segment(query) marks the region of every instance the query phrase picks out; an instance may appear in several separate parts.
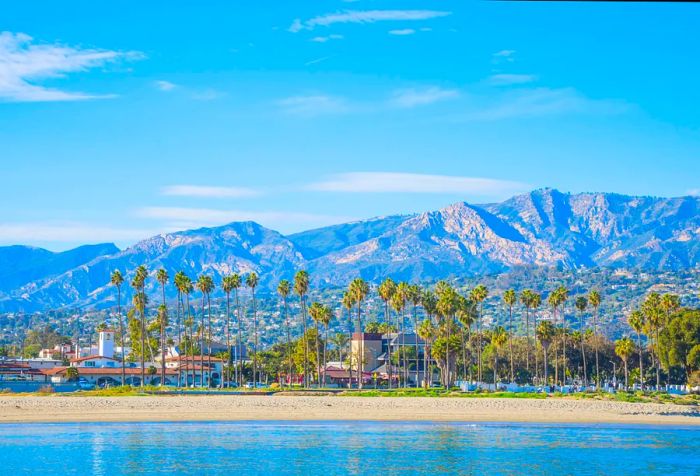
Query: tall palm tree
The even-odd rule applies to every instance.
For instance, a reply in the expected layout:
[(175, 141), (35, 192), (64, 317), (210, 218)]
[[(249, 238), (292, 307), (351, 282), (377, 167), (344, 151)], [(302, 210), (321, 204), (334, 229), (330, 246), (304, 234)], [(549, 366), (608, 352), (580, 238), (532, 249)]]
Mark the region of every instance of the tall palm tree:
[(543, 349), (544, 373), (544, 381), (545, 385), (549, 385), (548, 376), (548, 351), (554, 337), (556, 330), (552, 323), (548, 321), (541, 321), (536, 329), (536, 335), (540, 342)]
[(509, 310), (509, 327), (508, 331), (509, 337), (508, 341), (509, 345), (510, 361), (510, 381), (514, 383), (514, 369), (513, 346), (512, 338), (513, 332), (513, 325), (512, 321), (513, 311), (513, 307), (517, 301), (517, 296), (515, 290), (510, 289), (505, 292), (503, 296), (503, 300)]
[[(344, 291), (342, 299), (342, 306), (346, 309), (349, 321), (352, 322), (352, 310), (355, 304), (353, 296), (347, 291)], [(352, 386), (353, 354), (351, 345), (349, 356), (349, 383), (350, 387)], [(349, 334), (352, 338), (352, 329)]]
[(585, 351), (585, 332), (584, 317), (584, 313), (587, 308), (588, 304), (588, 299), (584, 296), (578, 296), (575, 302), (575, 307), (579, 312), (580, 320), (581, 348), (581, 352), (583, 368), (583, 379), (584, 385), (588, 385), (587, 372), (587, 367)]
[(121, 287), (124, 281), (124, 278), (119, 270), (115, 270), (111, 275), (110, 281), (117, 289), (117, 312), (119, 329), (121, 346), (122, 351), (121, 354), (121, 385), (125, 386), (125, 356), (124, 349), (125, 345), (124, 338), (124, 329), (123, 320), (121, 312)]
[(363, 389), (363, 371), (364, 349), (364, 333), (361, 316), (361, 307), (369, 291), (369, 287), (366, 281), (360, 278), (355, 278), (350, 284), (348, 290), (349, 294), (352, 296), (357, 308), (357, 318), (360, 334), (359, 348), (358, 369), (358, 388)]
[(451, 334), (459, 299), (459, 296), (452, 286), (444, 282), (439, 282), (437, 290), (438, 297), (437, 306), (438, 314), (442, 317), (445, 335), (446, 339), (445, 344), (445, 374), (444, 379), (446, 388), (450, 389), (452, 381), (451, 362), (450, 356), (452, 348), (451, 343)]
[(407, 299), (412, 305), (412, 315), (414, 335), (415, 366), (415, 384), (417, 388), (419, 385), (419, 348), (417, 336), (418, 323), (417, 308), (420, 304), (422, 299), (422, 294), (420, 286), (416, 284), (408, 285)]
[(632, 340), (628, 337), (624, 337), (615, 342), (615, 352), (618, 357), (622, 360), (624, 364), (625, 380), (625, 387), (626, 391), (629, 388), (628, 383), (628, 360), (634, 351), (634, 344)]
[(498, 356), (500, 351), (505, 344), (509, 339), (508, 332), (501, 326), (497, 326), (492, 333), (491, 340), (491, 344), (493, 349), (494, 355), (494, 366), (493, 373), (494, 389), (497, 390), (498, 377)]
[[(192, 357), (188, 365), (187, 358), (186, 360), (186, 370), (191, 370), (192, 386), (195, 386), (196, 376), (194, 366), (194, 320), (191, 315), (190, 295), (194, 289), (193, 280), (183, 273), (183, 277), (181, 278), (182, 292), (185, 296), (186, 312), (186, 326), (189, 330), (189, 349), (186, 349), (186, 356)], [(185, 380), (186, 385), (189, 376), (186, 371)], [(182, 359), (180, 359), (180, 365), (182, 365)]]
[(327, 361), (326, 355), (327, 349), (328, 335), (328, 331), (331, 321), (333, 317), (333, 313), (332, 309), (328, 306), (324, 304), (320, 318), (320, 322), (324, 325), (323, 352), (323, 366), (322, 366), (324, 374), (323, 381), (324, 386), (326, 382), (325, 373), (326, 375)]
[[(536, 332), (537, 327), (538, 323), (537, 320), (537, 316), (538, 310), (542, 302), (542, 297), (540, 293), (532, 292), (530, 299), (530, 309), (532, 313), (533, 321), (533, 331)], [(535, 358), (535, 378), (538, 379), (539, 377), (539, 363), (538, 354), (536, 350), (536, 341), (535, 346), (534, 352)]]
[(242, 316), (241, 312), (239, 290), (242, 284), (241, 275), (235, 273), (230, 276), (231, 281), (230, 284), (235, 294), (236, 308), (236, 324), (237, 328), (236, 351), (236, 360), (235, 369), (238, 386), (243, 386), (243, 373), (242, 369), (243, 363), (242, 354), (243, 350), (242, 333)]
[(589, 304), (594, 308), (594, 329), (593, 333), (594, 339), (594, 346), (596, 370), (596, 389), (600, 390), (599, 357), (599, 342), (598, 333), (599, 311), (601, 303), (601, 294), (596, 290), (590, 290), (588, 297)]
[(178, 345), (181, 345), (182, 336), (181, 335), (181, 314), (183, 306), (182, 300), (183, 294), (184, 284), (186, 276), (183, 271), (178, 271), (174, 277), (174, 283), (177, 293), (177, 306), (176, 311), (177, 339)]
[[(206, 333), (207, 347), (207, 368), (208, 379), (207, 386), (211, 385), (211, 314), (210, 295), (214, 288), (214, 283), (212, 277), (205, 275), (200, 275), (197, 282), (197, 288), (202, 294), (202, 309), (200, 343), (201, 343), (201, 364), (200, 375), (202, 387), (204, 385), (204, 338)], [(205, 321), (205, 308), (207, 312), (207, 317)]]
[[(475, 321), (477, 312), (474, 303), (462, 296), (458, 296), (458, 303), (456, 315), (461, 327), (460, 333), (462, 348), (462, 357), (463, 373), (462, 377), (466, 379), (468, 374), (470, 381), (471, 379), (471, 365), (468, 365), (467, 360), (467, 343), (471, 343), (471, 328)], [(471, 347), (470, 349), (470, 362), (471, 360)]]
[(232, 363), (231, 327), (230, 299), (231, 293), (234, 289), (233, 284), (233, 276), (227, 275), (222, 278), (222, 289), (226, 297), (226, 337), (227, 359), (227, 364), (222, 381), (222, 384), (228, 383), (230, 379), (230, 375)]
[(339, 332), (330, 337), (330, 342), (334, 345), (338, 352), (338, 359), (342, 368), (344, 360), (343, 359), (343, 351), (347, 346), (349, 342), (348, 336), (345, 333)]
[(137, 269), (131, 284), (136, 293), (135, 297), (135, 305), (140, 318), (140, 329), (141, 357), (140, 361), (141, 365), (141, 386), (143, 387), (145, 383), (145, 346), (146, 324), (146, 309), (145, 286), (145, 282), (148, 272), (144, 265), (140, 265)]
[(308, 373), (308, 363), (309, 355), (307, 331), (306, 299), (309, 289), (309, 275), (305, 270), (301, 270), (295, 273), (293, 287), (295, 293), (299, 298), (302, 317), (304, 347), (303, 380), (304, 388), (308, 388), (309, 384)]
[(533, 295), (533, 291), (529, 289), (526, 289), (521, 292), (520, 296), (520, 300), (521, 304), (525, 307), (525, 318), (526, 340), (526, 369), (529, 375), (530, 367), (530, 357), (531, 343), (530, 336), (529, 317), (529, 313), (532, 306)]
[(640, 388), (644, 390), (644, 383), (643, 350), (641, 342), (641, 334), (644, 328), (644, 314), (638, 310), (634, 310), (628, 317), (628, 323), (632, 329), (636, 332), (637, 338), (637, 343), (639, 358), (639, 378)]
[(253, 380), (254, 386), (257, 386), (258, 378), (257, 372), (258, 360), (258, 333), (257, 310), (257, 306), (255, 293), (255, 289), (258, 284), (258, 277), (256, 273), (252, 272), (246, 277), (246, 286), (250, 288), (251, 292), (253, 309), (253, 331), (254, 335), (253, 372)]
[(167, 308), (165, 291), (165, 287), (169, 280), (168, 272), (164, 268), (160, 268), (156, 274), (156, 278), (161, 286), (162, 294), (162, 303), (163, 309), (159, 309), (160, 338), (161, 356), (161, 387), (165, 382), (165, 369), (166, 347), (166, 328), (168, 320), (167, 317)]
[(398, 378), (397, 387), (406, 386), (405, 363), (405, 351), (402, 352), (405, 337), (403, 334), (403, 314), (405, 307), (405, 294), (402, 287), (399, 291), (400, 283), (396, 293), (392, 297), (390, 301), (391, 307), (395, 312), (397, 317), (397, 342), (398, 346), (397, 353), (398, 370), (397, 368)]
[(654, 336), (654, 343), (652, 347), (654, 351), (656, 375), (656, 389), (659, 390), (660, 386), (660, 347), (659, 338), (664, 320), (664, 310), (662, 302), (662, 296), (655, 292), (651, 292), (646, 298), (642, 305), (642, 310), (646, 322), (649, 327), (649, 334)]
[[(390, 278), (386, 278), (380, 285), (378, 291), (380, 297), (384, 303), (384, 320), (387, 325), (391, 326), (391, 320), (389, 314), (389, 303), (396, 291), (396, 283)], [(392, 362), (391, 345), (388, 345), (388, 358), (387, 369), (389, 381), (387, 386), (391, 389), (393, 384), (392, 382), (393, 378), (392, 371), (393, 366)]]
[(293, 379), (293, 365), (292, 354), (291, 333), (288, 312), (288, 297), (291, 291), (291, 286), (289, 280), (283, 279), (278, 283), (277, 291), (281, 298), (282, 298), (284, 311), (284, 318), (286, 327), (287, 347), (288, 372), (287, 375), (287, 384), (290, 385)]
[(320, 388), (321, 385), (321, 358), (319, 338), (320, 332), (320, 327), (323, 316), (324, 310), (324, 306), (318, 302), (313, 302), (309, 308), (309, 314), (312, 320), (316, 326), (316, 332), (315, 341), (316, 349), (317, 383)]
[(562, 359), (563, 371), (562, 382), (565, 386), (568, 372), (568, 362), (566, 349), (568, 328), (566, 317), (565, 306), (569, 292), (567, 288), (563, 286), (559, 286), (556, 291), (558, 295), (559, 305), (561, 309), (560, 313), (562, 324)]
[(484, 285), (480, 284), (470, 291), (470, 300), (477, 304), (479, 306), (479, 310), (477, 320), (477, 348), (478, 370), (478, 381), (482, 382), (482, 345), (481, 326), (481, 322), (483, 315), (483, 303), (488, 295), (488, 290)]
[(418, 335), (424, 342), (424, 375), (425, 373), (424, 385), (427, 389), (432, 382), (432, 371), (429, 370), (429, 353), (431, 344), (435, 338), (436, 330), (431, 319), (427, 317), (421, 324), (418, 329)]

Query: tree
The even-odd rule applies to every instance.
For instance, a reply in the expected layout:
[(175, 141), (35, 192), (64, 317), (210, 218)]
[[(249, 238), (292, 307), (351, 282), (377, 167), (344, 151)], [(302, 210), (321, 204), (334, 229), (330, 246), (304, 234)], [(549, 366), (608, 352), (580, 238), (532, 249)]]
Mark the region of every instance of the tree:
[[(537, 318), (537, 313), (542, 301), (542, 297), (539, 293), (533, 292), (530, 298), (530, 308), (532, 312), (533, 320), (533, 330), (536, 334), (536, 330), (538, 325)], [(535, 360), (536, 378), (540, 377), (539, 376), (539, 365), (537, 353), (535, 348)]]
[[(291, 286), (288, 280), (283, 279), (278, 283), (277, 291), (283, 302), (284, 318), (286, 328), (287, 350), (288, 355), (291, 356), (292, 352), (291, 333), (288, 312), (288, 297), (291, 291)], [(288, 369), (287, 382), (290, 386), (293, 378), (293, 366), (292, 359), (288, 358)]]
[(629, 389), (628, 382), (628, 360), (634, 351), (634, 343), (629, 337), (625, 337), (620, 339), (615, 342), (615, 352), (618, 357), (622, 360), (624, 364), (625, 380), (625, 389)]
[(420, 325), (418, 329), (418, 335), (424, 342), (424, 385), (427, 389), (432, 381), (432, 371), (429, 371), (429, 362), (430, 348), (436, 336), (436, 330), (431, 319), (427, 317)]
[(509, 310), (509, 328), (508, 332), (510, 336), (508, 340), (509, 344), (510, 362), (510, 381), (513, 382), (514, 380), (514, 366), (512, 338), (513, 330), (512, 318), (513, 314), (513, 307), (517, 301), (517, 295), (513, 289), (510, 289), (505, 292), (503, 296), (503, 300)]
[(122, 349), (121, 356), (121, 385), (125, 386), (125, 355), (124, 350), (125, 344), (124, 337), (124, 328), (123, 319), (121, 311), (121, 287), (124, 281), (124, 277), (118, 269), (111, 273), (110, 283), (117, 288), (117, 314), (120, 337), (121, 349)]
[(242, 329), (242, 315), (241, 311), (239, 291), (242, 284), (241, 276), (237, 273), (233, 273), (230, 278), (231, 282), (230, 283), (235, 295), (236, 309), (236, 325), (237, 329), (235, 369), (237, 381), (240, 387), (243, 385), (243, 360), (242, 356), (243, 352)]
[(255, 290), (258, 284), (258, 277), (256, 273), (252, 272), (246, 277), (246, 286), (250, 288), (251, 292), (253, 311), (253, 332), (254, 336), (253, 351), (253, 381), (254, 385), (257, 385), (258, 379), (257, 369), (258, 365), (258, 338), (259, 340), (258, 332), (257, 309)]
[(637, 343), (639, 358), (639, 378), (640, 388), (644, 390), (644, 383), (643, 350), (641, 342), (641, 336), (644, 326), (644, 314), (638, 310), (634, 310), (628, 317), (628, 323), (635, 332), (637, 336)]
[[(445, 336), (445, 374), (443, 379), (447, 388), (451, 388), (452, 380), (451, 364), (452, 346), (452, 333), (455, 315), (457, 311), (457, 307), (459, 303), (459, 295), (450, 285), (443, 281), (438, 283), (437, 292), (438, 295), (437, 308), (438, 315), (442, 317), (442, 322), (443, 332)], [(457, 339), (457, 352), (459, 348), (459, 339)], [(448, 346), (447, 342), (451, 343)]]
[[(294, 279), (294, 284), (293, 286), (295, 294), (299, 297), (300, 303), (300, 310), (302, 315), (303, 335), (306, 336), (307, 332), (306, 302), (306, 298), (309, 288), (309, 276), (307, 272), (303, 270), (296, 272)], [(304, 350), (303, 383), (305, 388), (307, 388), (309, 384), (308, 377), (308, 372), (309, 344), (308, 340), (305, 336), (303, 340)]]
[(587, 368), (585, 350), (585, 341), (584, 334), (585, 330), (584, 321), (584, 313), (587, 308), (588, 304), (588, 299), (584, 296), (578, 296), (575, 301), (575, 308), (579, 311), (580, 323), (580, 330), (581, 336), (580, 340), (582, 361), (583, 367), (583, 380), (585, 385), (589, 384), (588, 383), (587, 374)]
[[(201, 360), (201, 368), (200, 373), (201, 385), (204, 386), (204, 342), (206, 333), (207, 349), (207, 363), (208, 385), (211, 385), (211, 312), (210, 295), (214, 288), (214, 283), (212, 278), (207, 275), (200, 275), (197, 282), (196, 287), (202, 294), (201, 309), (202, 313), (201, 318), (201, 332), (200, 336)], [(207, 317), (205, 318), (205, 308)]]
[(324, 374), (323, 380), (323, 384), (325, 384), (325, 378), (327, 366), (327, 360), (326, 355), (327, 349), (328, 335), (328, 331), (330, 323), (333, 317), (333, 313), (332, 309), (328, 305), (324, 305), (321, 312), (320, 321), (324, 327), (323, 350), (323, 366), (322, 366)]
[(318, 302), (313, 302), (309, 308), (309, 315), (316, 325), (316, 336), (315, 341), (316, 353), (317, 375), (317, 383), (320, 388), (321, 385), (321, 354), (319, 345), (320, 327), (323, 316), (324, 310), (324, 306)]
[(556, 332), (555, 328), (551, 322), (547, 321), (541, 321), (536, 329), (536, 335), (540, 342), (543, 349), (544, 369), (544, 379), (545, 385), (549, 385), (548, 374), (548, 351)]
[(160, 331), (161, 364), (161, 385), (164, 385), (165, 381), (165, 369), (166, 347), (166, 328), (168, 320), (165, 287), (169, 280), (168, 272), (164, 268), (160, 268), (156, 274), (156, 278), (161, 286), (162, 294), (162, 309), (159, 308), (158, 317), (159, 323), (161, 324)]
[(66, 368), (66, 380), (70, 382), (78, 381), (79, 377), (79, 371), (77, 367), (71, 367), (73, 366)]
[(336, 349), (338, 353), (338, 359), (342, 366), (344, 361), (343, 356), (344, 349), (347, 348), (349, 341), (349, 337), (345, 334), (340, 332), (335, 334), (331, 337), (330, 341)]
[(599, 311), (601, 303), (601, 294), (596, 290), (591, 290), (588, 296), (588, 300), (594, 311), (594, 329), (593, 333), (594, 341), (595, 363), (596, 369), (596, 389), (600, 390), (599, 355), (599, 344), (598, 333)]
[(486, 287), (480, 284), (470, 291), (470, 300), (476, 303), (479, 308), (477, 319), (477, 348), (478, 370), (478, 381), (482, 382), (482, 346), (481, 323), (483, 315), (483, 303), (488, 295), (488, 291)]
[(137, 269), (131, 284), (136, 293), (134, 297), (134, 306), (139, 314), (140, 318), (140, 338), (141, 350), (140, 354), (141, 360), (141, 386), (144, 386), (145, 376), (145, 352), (146, 318), (146, 308), (147, 302), (145, 294), (145, 281), (148, 275), (148, 271), (144, 265), (140, 265)]
[[(384, 319), (387, 324), (391, 325), (389, 311), (389, 303), (396, 292), (396, 284), (392, 279), (388, 277), (379, 285), (378, 292), (384, 304)], [(388, 386), (391, 390), (393, 383), (391, 345), (388, 345), (388, 358), (387, 369), (389, 381)]]
[(653, 340), (654, 342), (652, 346), (655, 359), (656, 381), (656, 389), (660, 389), (660, 350), (659, 337), (664, 324), (664, 311), (662, 305), (662, 297), (657, 293), (652, 291), (645, 299), (642, 305), (641, 310), (644, 316), (644, 320), (649, 328), (648, 334), (654, 336)]
[(227, 383), (230, 379), (230, 371), (232, 364), (232, 355), (231, 332), (231, 318), (230, 320), (231, 312), (230, 313), (231, 304), (230, 299), (231, 293), (234, 289), (234, 282), (232, 274), (222, 277), (222, 289), (226, 297), (226, 338), (227, 360), (227, 368), (224, 373), (224, 379), (222, 379), (222, 384)]
[[(458, 296), (458, 299), (456, 315), (458, 321), (461, 325), (460, 332), (460, 336), (462, 343), (462, 354), (463, 376), (466, 380), (468, 374), (470, 381), (472, 376), (471, 369), (471, 359), (472, 355), (471, 342), (471, 328), (476, 319), (477, 313), (476, 305), (468, 299), (462, 296)], [(467, 341), (470, 345), (470, 363), (467, 362)]]
[(700, 369), (700, 309), (687, 309), (673, 314), (665, 327), (661, 332), (659, 344), (663, 350), (662, 355), (662, 361), (665, 367), (670, 371), (672, 367), (678, 367), (682, 369), (686, 381), (690, 379), (690, 374), (695, 370)]
[(358, 388), (362, 390), (363, 384), (363, 371), (364, 349), (364, 339), (361, 315), (361, 307), (369, 291), (369, 287), (366, 281), (360, 278), (355, 278), (349, 285), (348, 293), (351, 295), (357, 307), (357, 318), (360, 334), (359, 348), (358, 365)]
[(502, 326), (498, 326), (492, 331), (491, 340), (491, 345), (493, 349), (494, 359), (493, 379), (494, 383), (494, 389), (497, 390), (498, 358), (499, 353), (503, 346), (510, 339), (507, 332)]
[(533, 291), (529, 289), (526, 289), (521, 292), (520, 297), (520, 301), (525, 308), (525, 318), (526, 340), (526, 369), (529, 374), (530, 366), (530, 359), (531, 343), (530, 338), (529, 315), (530, 310), (532, 307), (533, 295), (534, 295)]
[(421, 303), (422, 297), (421, 289), (419, 285), (413, 284), (408, 286), (406, 298), (413, 305), (412, 312), (413, 328), (415, 337), (414, 339), (415, 361), (415, 380), (416, 388), (419, 384), (419, 348), (417, 336), (418, 321), (417, 312), (417, 306)]

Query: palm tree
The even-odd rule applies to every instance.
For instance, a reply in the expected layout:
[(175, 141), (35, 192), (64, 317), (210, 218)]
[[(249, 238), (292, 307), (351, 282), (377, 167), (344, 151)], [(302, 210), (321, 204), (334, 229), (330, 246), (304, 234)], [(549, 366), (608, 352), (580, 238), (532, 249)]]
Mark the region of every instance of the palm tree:
[(628, 360), (634, 351), (634, 343), (629, 337), (625, 337), (620, 339), (615, 342), (615, 352), (618, 357), (622, 360), (624, 364), (625, 374), (625, 389), (628, 389)]
[(424, 342), (424, 375), (425, 373), (424, 385), (427, 389), (432, 381), (432, 372), (429, 371), (429, 354), (430, 346), (435, 338), (436, 330), (430, 318), (426, 318), (421, 324), (418, 329), (418, 335)]
[(418, 321), (417, 318), (417, 306), (421, 303), (422, 295), (420, 286), (416, 284), (408, 285), (407, 299), (413, 306), (412, 312), (414, 333), (415, 367), (415, 383), (417, 388), (419, 385), (419, 348), (417, 336)]
[(243, 350), (242, 333), (242, 317), (241, 312), (239, 291), (242, 281), (240, 275), (235, 273), (230, 276), (230, 284), (235, 294), (236, 308), (237, 339), (236, 340), (236, 366), (235, 364), (236, 379), (239, 386), (243, 386), (243, 376), (242, 367), (243, 363), (242, 354)]
[[(186, 326), (189, 330), (189, 349), (186, 349), (186, 355), (188, 354), (192, 357), (191, 366), (192, 386), (194, 386), (196, 377), (194, 366), (194, 321), (191, 316), (190, 295), (194, 288), (191, 278), (183, 274), (181, 281), (182, 292), (185, 296), (186, 312)], [(185, 384), (187, 384), (188, 376), (186, 373), (185, 380)], [(180, 359), (180, 365), (182, 365), (182, 359)]]
[(293, 369), (292, 350), (290, 324), (288, 314), (288, 297), (291, 291), (291, 286), (289, 280), (283, 279), (278, 283), (277, 291), (283, 302), (285, 324), (286, 326), (287, 348), (288, 369), (287, 384), (290, 385), (293, 379)]
[(323, 340), (324, 344), (323, 351), (323, 373), (324, 371), (323, 384), (325, 385), (326, 377), (325, 379), (327, 364), (326, 353), (327, 349), (328, 335), (328, 331), (330, 323), (333, 317), (333, 313), (332, 309), (328, 306), (324, 306), (320, 317), (320, 321), (324, 326), (324, 336)]
[(580, 321), (581, 347), (581, 351), (583, 367), (583, 377), (584, 385), (588, 385), (587, 374), (587, 367), (585, 351), (585, 338), (584, 313), (587, 308), (588, 304), (588, 299), (584, 296), (579, 296), (575, 301), (575, 308), (579, 311)]
[(493, 330), (491, 340), (491, 344), (493, 349), (494, 355), (494, 367), (493, 372), (494, 390), (497, 390), (497, 377), (498, 359), (498, 355), (500, 350), (509, 338), (507, 331), (500, 325)]
[(322, 316), (324, 312), (324, 306), (318, 302), (313, 302), (309, 308), (309, 315), (316, 325), (316, 334), (315, 338), (316, 350), (317, 378), (317, 383), (320, 388), (321, 385), (321, 359), (319, 343), (320, 327)]
[(509, 331), (508, 329), (509, 336), (508, 343), (509, 341), (510, 363), (510, 381), (514, 383), (514, 368), (513, 347), (512, 342), (513, 326), (512, 321), (513, 311), (513, 307), (517, 301), (517, 295), (513, 289), (509, 289), (504, 293), (503, 298), (504, 303), (508, 306), (509, 312)]
[(162, 303), (163, 309), (159, 309), (160, 336), (161, 358), (161, 385), (164, 385), (165, 379), (165, 367), (166, 345), (166, 328), (168, 319), (167, 318), (167, 309), (165, 293), (165, 287), (169, 280), (168, 272), (164, 268), (160, 268), (156, 274), (156, 278), (161, 286), (162, 292)]
[(525, 316), (526, 340), (526, 369), (528, 373), (530, 369), (529, 365), (530, 361), (530, 349), (531, 343), (530, 338), (529, 317), (529, 313), (532, 306), (533, 295), (533, 291), (529, 289), (526, 289), (521, 292), (520, 297), (520, 301), (526, 309)]
[[(467, 378), (468, 374), (471, 381), (471, 365), (467, 364), (466, 342), (471, 343), (471, 327), (474, 323), (476, 318), (476, 306), (468, 299), (462, 296), (458, 296), (458, 303), (456, 315), (459, 322), (461, 324), (460, 333), (462, 349), (463, 378)], [(471, 359), (471, 348), (470, 350), (470, 361)]]
[(309, 288), (309, 275), (304, 269), (295, 273), (293, 288), (295, 293), (299, 297), (300, 303), (300, 309), (302, 316), (304, 346), (303, 379), (304, 387), (308, 388), (309, 383), (308, 376), (308, 366), (309, 354), (307, 334), (306, 296), (307, 296)]
[(115, 270), (111, 275), (110, 281), (117, 289), (118, 296), (117, 299), (117, 312), (121, 346), (122, 351), (121, 354), (121, 385), (125, 386), (125, 357), (124, 348), (125, 344), (124, 339), (124, 330), (123, 321), (121, 313), (121, 287), (124, 281), (124, 278), (119, 270)]
[(446, 337), (445, 354), (445, 384), (448, 389), (451, 387), (452, 380), (451, 375), (451, 364), (450, 360), (451, 348), (451, 333), (457, 308), (459, 296), (455, 290), (450, 285), (443, 281), (438, 283), (438, 294), (437, 309), (438, 313), (443, 319), (443, 323)]
[[(380, 285), (378, 291), (380, 297), (384, 303), (384, 319), (387, 325), (391, 325), (389, 313), (389, 303), (396, 291), (396, 283), (390, 278), (386, 278)], [(389, 381), (388, 385), (391, 390), (393, 381), (392, 371), (393, 363), (392, 365), (391, 345), (388, 345), (388, 358), (387, 369)]]
[(344, 360), (343, 359), (343, 349), (346, 348), (349, 342), (349, 337), (345, 333), (339, 332), (330, 338), (330, 342), (335, 346), (338, 351), (338, 359), (340, 363), (342, 368)]
[[(537, 311), (541, 305), (542, 299), (541, 294), (534, 292), (530, 295), (530, 308), (532, 312), (533, 320), (533, 330), (536, 334), (537, 324), (538, 326), (537, 317)], [(539, 368), (538, 355), (536, 351), (536, 341), (535, 344), (535, 353), (534, 351), (535, 359), (535, 370), (536, 368), (535, 376), (538, 380), (539, 376)]]
[[(397, 351), (398, 371), (398, 378), (397, 387), (401, 387), (403, 381), (403, 386), (406, 386), (405, 363), (405, 352), (402, 353), (403, 345), (405, 338), (403, 334), (403, 312), (405, 308), (405, 294), (403, 291), (403, 287), (400, 292), (397, 287), (397, 291), (391, 298), (390, 302), (392, 309), (396, 312), (397, 318), (397, 341), (398, 347)], [(401, 283), (399, 285), (400, 288)]]
[(640, 387), (643, 391), (644, 387), (643, 352), (641, 341), (641, 334), (645, 324), (644, 319), (644, 314), (638, 310), (634, 310), (628, 317), (628, 323), (632, 329), (636, 332), (637, 338), (637, 342), (639, 357), (639, 379)]
[(230, 374), (232, 363), (232, 355), (231, 334), (230, 330), (231, 326), (230, 314), (230, 295), (234, 288), (233, 285), (233, 276), (229, 275), (223, 277), (222, 282), (222, 289), (226, 296), (226, 338), (227, 360), (227, 367), (224, 372), (224, 377), (221, 384), (226, 383), (230, 380)]
[(357, 307), (357, 318), (360, 334), (359, 348), (358, 369), (358, 388), (362, 390), (363, 384), (363, 371), (364, 349), (364, 334), (361, 317), (361, 306), (369, 291), (369, 287), (366, 281), (360, 278), (356, 278), (350, 283), (348, 291)]
[[(200, 373), (202, 386), (204, 383), (204, 361), (203, 356), (204, 336), (206, 332), (207, 347), (208, 385), (211, 385), (212, 380), (211, 349), (211, 306), (210, 295), (214, 288), (214, 281), (209, 275), (202, 275), (198, 278), (197, 287), (202, 294), (202, 316), (201, 320), (202, 324), (202, 330), (200, 340), (202, 348), (201, 370)], [(205, 306), (206, 301), (207, 318), (205, 322), (205, 315), (204, 317)]]
[[(355, 304), (353, 296), (347, 291), (343, 293), (342, 302), (342, 306), (346, 309), (348, 316), (349, 321), (352, 321), (352, 310)], [(350, 388), (352, 385), (352, 366), (353, 358), (352, 347), (351, 345), (349, 360), (350, 363), (349, 368), (349, 382)], [(352, 330), (351, 333), (352, 336)]]
[(600, 389), (599, 359), (598, 325), (599, 317), (599, 310), (601, 303), (601, 294), (596, 290), (591, 290), (588, 296), (588, 300), (594, 311), (594, 330), (593, 334), (594, 338), (594, 346), (596, 369), (596, 390)]
[(653, 348), (655, 357), (656, 379), (656, 389), (659, 390), (660, 386), (660, 349), (659, 336), (662, 328), (664, 319), (664, 304), (662, 304), (662, 298), (657, 292), (651, 292), (646, 298), (642, 305), (642, 310), (647, 324), (650, 330), (649, 334), (654, 336), (653, 341), (654, 341)]
[(250, 288), (251, 292), (253, 309), (253, 331), (254, 335), (253, 372), (253, 380), (254, 386), (257, 386), (258, 378), (257, 374), (258, 344), (258, 336), (257, 313), (257, 306), (255, 293), (255, 289), (258, 284), (258, 277), (256, 273), (252, 272), (246, 277), (246, 286)]
[(545, 385), (549, 385), (548, 378), (548, 350), (556, 331), (551, 322), (547, 321), (541, 321), (536, 329), (536, 334), (543, 348), (544, 370), (544, 379)]
[(488, 291), (486, 287), (480, 284), (470, 291), (470, 300), (477, 304), (479, 306), (479, 310), (477, 320), (477, 347), (478, 369), (478, 381), (482, 382), (482, 345), (481, 326), (481, 322), (483, 315), (483, 303), (488, 295)]
[(182, 300), (184, 283), (186, 276), (183, 271), (178, 271), (174, 278), (174, 284), (177, 291), (177, 309), (176, 307), (177, 331), (178, 345), (181, 345), (181, 309), (183, 306)]
[(141, 365), (141, 386), (144, 386), (145, 378), (145, 358), (146, 310), (145, 283), (148, 273), (146, 268), (144, 265), (140, 265), (137, 269), (131, 284), (135, 291), (134, 302), (136, 308), (139, 313), (140, 321), (140, 325), (141, 357), (140, 361)]

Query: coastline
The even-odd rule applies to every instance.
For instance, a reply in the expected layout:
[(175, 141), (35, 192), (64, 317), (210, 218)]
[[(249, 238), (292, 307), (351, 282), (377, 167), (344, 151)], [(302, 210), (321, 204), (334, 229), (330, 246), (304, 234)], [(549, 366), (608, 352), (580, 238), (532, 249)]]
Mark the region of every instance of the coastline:
[(482, 398), (380, 397), (296, 396), (141, 396), (129, 397), (33, 396), (19, 395), (15, 396), (0, 396), (0, 423), (111, 422), (220, 421), (263, 421), (267, 420), (290, 421), (403, 421), (577, 423), (602, 423), (700, 426), (700, 407), (686, 405), (578, 400), (562, 398), (533, 399)]

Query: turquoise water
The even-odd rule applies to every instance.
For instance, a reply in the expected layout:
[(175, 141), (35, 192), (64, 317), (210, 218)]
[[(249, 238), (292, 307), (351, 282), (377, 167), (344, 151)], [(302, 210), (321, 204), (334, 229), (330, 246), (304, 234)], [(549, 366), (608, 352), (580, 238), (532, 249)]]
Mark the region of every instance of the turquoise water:
[(481, 474), (490, 475), (511, 474), (645, 475), (700, 474), (700, 429), (687, 427), (588, 425), (355, 422), (213, 422), (209, 423), (146, 423), (20, 424), (0, 425), (0, 474), (83, 475), (154, 475), (159, 474), (212, 475), (223, 474)]

